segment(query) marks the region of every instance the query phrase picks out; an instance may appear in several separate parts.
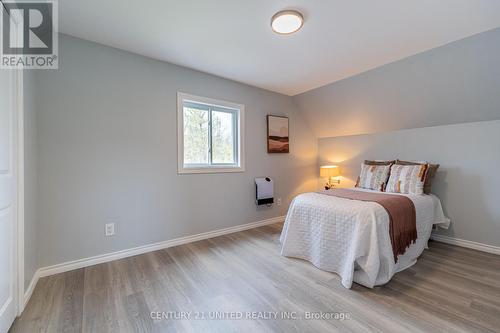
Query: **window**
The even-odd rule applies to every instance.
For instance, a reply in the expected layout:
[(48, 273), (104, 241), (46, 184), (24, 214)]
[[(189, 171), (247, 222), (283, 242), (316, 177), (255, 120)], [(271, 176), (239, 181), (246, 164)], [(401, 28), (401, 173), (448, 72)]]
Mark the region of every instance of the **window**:
[(228, 172), (244, 172), (243, 129), (244, 105), (190, 95), (178, 92), (178, 173), (205, 173)]

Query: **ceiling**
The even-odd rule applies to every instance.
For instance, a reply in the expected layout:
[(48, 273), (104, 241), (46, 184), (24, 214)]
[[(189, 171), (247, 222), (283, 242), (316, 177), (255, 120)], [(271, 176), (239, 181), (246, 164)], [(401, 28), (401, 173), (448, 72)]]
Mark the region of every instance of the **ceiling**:
[[(287, 95), (295, 95), (394, 61), (468, 36), (500, 26), (500, 0), (352, 0), (272, 0), (152, 0), (148, 1), (126, 0), (59, 0), (59, 30), (63, 33), (191, 68)], [(270, 27), (270, 19), (278, 10), (297, 9), (303, 13), (305, 20), (303, 28), (295, 34), (286, 36), (273, 33)]]

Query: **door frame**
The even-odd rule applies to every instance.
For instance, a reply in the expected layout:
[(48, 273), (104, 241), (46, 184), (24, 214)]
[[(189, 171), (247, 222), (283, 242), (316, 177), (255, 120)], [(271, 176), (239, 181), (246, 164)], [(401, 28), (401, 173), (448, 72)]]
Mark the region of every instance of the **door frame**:
[[(24, 186), (25, 182), (24, 167), (24, 108), (23, 67), (14, 70), (15, 106), (13, 111), (15, 114), (16, 124), (13, 124), (13, 128), (16, 130), (15, 137), (15, 165), (14, 170), (16, 174), (15, 222), (15, 239), (16, 253), (14, 257), (14, 269), (16, 272), (16, 286), (17, 290), (14, 290), (16, 310), (18, 317), (23, 312), (25, 305), (25, 296), (24, 277), (25, 273), (24, 266), (24, 223), (25, 211)], [(21, 37), (20, 30), (17, 29), (16, 39)], [(0, 0), (0, 6), (4, 6), (2, 0)]]
[(17, 258), (15, 259), (17, 267), (17, 286), (18, 290), (17, 294), (18, 302), (17, 312), (18, 316), (24, 311), (25, 303), (25, 295), (24, 246), (24, 230), (25, 208), (25, 201), (24, 197), (25, 193), (24, 152), (24, 108), (23, 69), (18, 69), (16, 72), (16, 99), (17, 127), (17, 145), (16, 149), (17, 153), (16, 168), (17, 166), (17, 182), (16, 180), (17, 192), (16, 204), (17, 212), (17, 226), (16, 230), (17, 236)]

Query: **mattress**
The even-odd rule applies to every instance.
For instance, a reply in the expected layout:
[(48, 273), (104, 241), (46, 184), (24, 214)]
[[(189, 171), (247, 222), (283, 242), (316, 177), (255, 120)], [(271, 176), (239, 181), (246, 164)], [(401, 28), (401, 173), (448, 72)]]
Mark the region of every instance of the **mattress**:
[[(395, 263), (389, 233), (389, 217), (387, 211), (378, 203), (347, 199), (312, 192), (298, 195), (291, 203), (280, 238), (282, 255), (307, 260), (320, 269), (338, 274), (344, 287), (351, 288), (353, 281), (370, 288), (387, 283), (394, 274), (413, 265), (427, 246), (433, 226), (437, 225), (447, 229), (450, 222), (445, 216), (439, 199), (434, 195), (416, 195), (396, 194), (406, 196), (412, 200), (416, 208), (417, 239)], [(355, 188), (359, 191), (372, 191)]]

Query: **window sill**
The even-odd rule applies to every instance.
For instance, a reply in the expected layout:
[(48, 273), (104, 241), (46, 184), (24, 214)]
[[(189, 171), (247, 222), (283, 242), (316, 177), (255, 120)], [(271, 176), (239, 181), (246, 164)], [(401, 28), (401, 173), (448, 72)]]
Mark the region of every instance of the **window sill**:
[(186, 168), (182, 167), (178, 169), (178, 174), (201, 174), (222, 173), (240, 173), (245, 171), (244, 167), (212, 167), (190, 168)]

